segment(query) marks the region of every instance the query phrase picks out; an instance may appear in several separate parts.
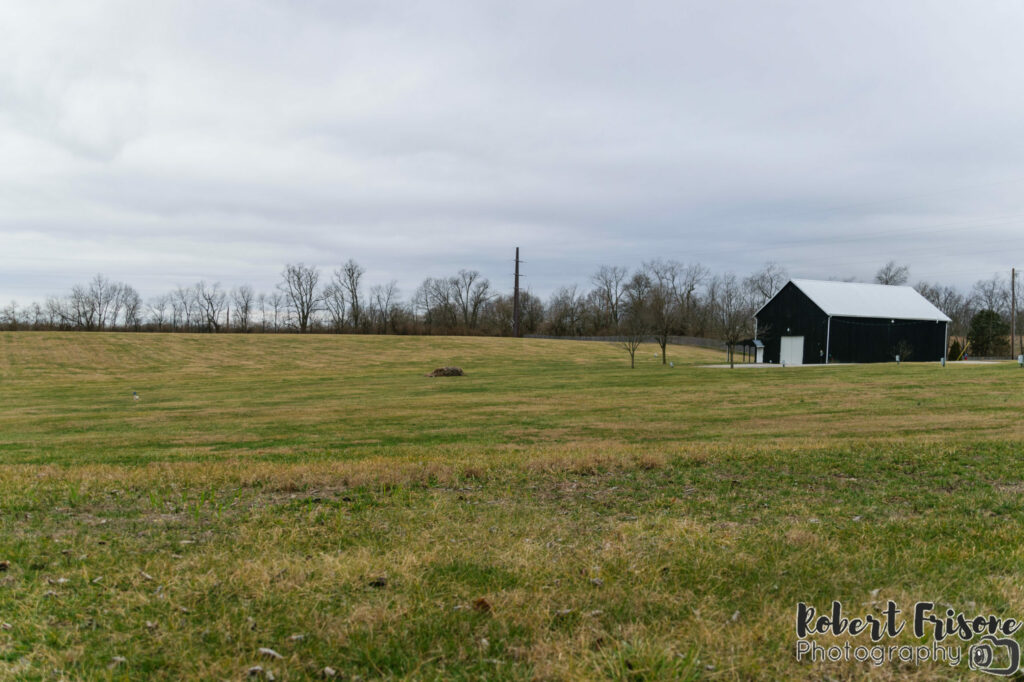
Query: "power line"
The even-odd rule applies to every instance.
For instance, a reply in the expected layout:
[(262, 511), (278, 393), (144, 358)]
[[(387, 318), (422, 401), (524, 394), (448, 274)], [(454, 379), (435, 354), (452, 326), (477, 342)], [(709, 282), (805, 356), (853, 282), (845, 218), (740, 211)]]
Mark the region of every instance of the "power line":
[[(882, 238), (897, 238), (905, 236), (951, 232), (1007, 224), (1020, 220), (1024, 221), (1024, 212), (980, 221), (955, 221), (897, 231), (891, 229), (875, 232), (860, 232), (856, 235), (809, 237), (773, 242), (766, 244), (758, 244), (758, 251), (776, 251), (788, 248), (818, 246), (826, 247), (841, 243), (875, 240)], [(749, 246), (749, 240), (744, 239), (721, 247), (688, 252), (686, 257), (690, 259), (706, 256), (734, 254), (737, 248), (743, 248)], [(999, 252), (1006, 251), (1001, 248)]]

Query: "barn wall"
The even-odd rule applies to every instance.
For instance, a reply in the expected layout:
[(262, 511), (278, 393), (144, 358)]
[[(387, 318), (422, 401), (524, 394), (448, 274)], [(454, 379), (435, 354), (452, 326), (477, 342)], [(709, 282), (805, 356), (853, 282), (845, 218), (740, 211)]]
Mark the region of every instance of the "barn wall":
[(814, 364), (821, 363), (826, 343), (827, 315), (792, 283), (788, 283), (757, 315), (758, 329), (758, 337), (765, 343), (764, 358), (765, 362), (780, 363), (781, 336), (804, 336), (804, 364)]
[(890, 362), (894, 360), (901, 342), (911, 351), (902, 353), (901, 361), (940, 361), (945, 351), (946, 327), (944, 322), (879, 319), (875, 318), (852, 318), (834, 317), (832, 321), (830, 350), (835, 362)]

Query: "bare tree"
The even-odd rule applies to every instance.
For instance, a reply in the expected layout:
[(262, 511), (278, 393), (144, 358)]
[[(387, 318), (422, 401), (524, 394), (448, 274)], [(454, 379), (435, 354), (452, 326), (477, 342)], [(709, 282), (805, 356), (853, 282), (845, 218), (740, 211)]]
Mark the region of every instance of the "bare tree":
[(931, 303), (937, 307), (939, 307), (939, 302), (941, 297), (942, 287), (938, 284), (932, 284), (925, 281), (921, 281), (914, 285), (914, 289)]
[(149, 318), (152, 324), (155, 325), (157, 331), (163, 331), (164, 326), (167, 322), (167, 311), (170, 304), (169, 300), (170, 296), (166, 294), (153, 297), (147, 305)]
[(755, 307), (733, 273), (723, 275), (714, 277), (709, 286), (708, 298), (715, 331), (719, 337), (726, 343), (730, 368), (734, 367), (735, 346), (753, 331), (752, 324)]
[(172, 295), (172, 310), (174, 314), (174, 326), (180, 324), (187, 330), (191, 330), (194, 320), (194, 311), (196, 307), (195, 300), (195, 291), (190, 287), (185, 288), (178, 285)]
[(630, 356), (631, 369), (635, 369), (635, 354), (640, 345), (651, 336), (651, 328), (649, 310), (644, 300), (639, 294), (642, 290), (643, 282), (646, 278), (639, 272), (631, 283), (634, 293), (628, 297), (628, 302), (623, 311), (617, 331), (620, 338), (618, 343)]
[(770, 260), (761, 269), (744, 279), (744, 285), (751, 293), (753, 305), (759, 308), (769, 301), (789, 280), (788, 272), (782, 266)]
[(332, 279), (324, 288), (322, 298), (324, 307), (328, 314), (332, 329), (336, 333), (342, 333), (348, 320), (347, 309), (348, 304), (346, 298), (344, 285), (338, 278), (341, 270), (337, 270)]
[(648, 336), (643, 329), (633, 329), (630, 325), (626, 325), (622, 328), (621, 339), (618, 344), (629, 354), (631, 366), (631, 369), (635, 369), (635, 353), (639, 347)]
[(98, 273), (87, 285), (77, 285), (73, 287), (70, 295), (65, 299), (50, 299), (47, 303), (47, 308), (52, 316), (60, 320), (60, 325), (65, 328), (75, 328), (87, 330), (100, 330), (117, 327), (122, 311), (134, 289), (126, 285), (108, 280)]
[(287, 298), (281, 291), (274, 291), (267, 299), (272, 311), (272, 328), (274, 332), (278, 332), (282, 324), (282, 318), (287, 306)]
[(710, 270), (699, 263), (691, 263), (682, 268), (680, 272), (678, 298), (681, 320), (681, 332), (687, 334), (695, 334), (697, 324), (698, 310), (700, 303), (700, 288), (704, 286), (710, 276)]
[(129, 286), (124, 284), (113, 282), (111, 285), (111, 299), (108, 307), (106, 324), (110, 329), (115, 329), (119, 326), (118, 322), (122, 319), (121, 315), (126, 299), (125, 297)]
[[(288, 264), (282, 272), (282, 281), (279, 285), (280, 291), (285, 295), (287, 304), (296, 316), (296, 321), (300, 333), (307, 332), (312, 317), (319, 308), (320, 300), (320, 292), (318, 291), (319, 271), (315, 266), (308, 266), (300, 264)], [(275, 325), (277, 315), (275, 310)]]
[(123, 318), (125, 329), (129, 328), (138, 331), (141, 327), (143, 320), (143, 302), (141, 297), (134, 288), (126, 284), (122, 284), (120, 290), (121, 307), (123, 310)]
[(257, 305), (260, 311), (260, 323), (262, 332), (267, 332), (267, 295), (262, 292), (257, 295)]
[(628, 274), (626, 268), (619, 266), (606, 266), (602, 266), (592, 277), (603, 318), (602, 322), (606, 327), (614, 328), (618, 327), (620, 319), (623, 292)]
[(339, 271), (335, 273), (335, 278), (339, 280), (344, 289), (348, 303), (351, 323), (354, 329), (359, 330), (364, 321), (363, 316), (364, 307), (360, 289), (361, 281), (365, 271), (354, 259), (349, 259)]
[(646, 312), (646, 308), (650, 293), (653, 288), (653, 282), (651, 277), (643, 270), (638, 270), (630, 279), (623, 290), (623, 297), (626, 303), (625, 310), (634, 314), (639, 311)]
[(199, 281), (194, 288), (197, 305), (207, 330), (215, 333), (221, 330), (222, 318), (227, 302), (227, 294), (220, 286), (219, 282), (209, 285), (204, 281)]
[(251, 327), (255, 300), (256, 296), (252, 287), (248, 285), (242, 285), (233, 289), (231, 293), (231, 301), (233, 302), (235, 311), (235, 326), (242, 332), (249, 332)]
[(95, 328), (101, 330), (105, 328), (110, 321), (110, 316), (118, 294), (118, 285), (97, 273), (88, 286), (87, 293), (94, 315)]
[(67, 327), (84, 329), (88, 331), (96, 329), (96, 309), (86, 287), (75, 285), (72, 289), (70, 296), (66, 303), (60, 306), (59, 311)]
[(980, 280), (975, 283), (972, 290), (972, 298), (976, 308), (995, 311), (1001, 315), (1006, 315), (1009, 311), (1010, 295), (1009, 284), (1004, 276), (996, 274), (988, 280)]
[(576, 285), (569, 287), (561, 287), (552, 294), (547, 307), (548, 311), (547, 320), (548, 332), (557, 336), (582, 336), (582, 324), (584, 309), (584, 302), (578, 294)]
[(876, 272), (875, 279), (876, 283), (886, 285), (905, 285), (909, 278), (909, 267), (906, 265), (899, 265), (893, 260), (891, 260)]
[(490, 282), (481, 276), (478, 271), (463, 270), (450, 280), (454, 292), (461, 316), (461, 320), (464, 330), (477, 329), (480, 309), (490, 297)]
[[(481, 328), (490, 334), (505, 336), (514, 335), (514, 303), (512, 294), (496, 295), (489, 301), (482, 316)], [(544, 317), (544, 307), (542, 302), (534, 295), (528, 291), (520, 291), (520, 330), (526, 334), (535, 334)]]
[(101, 275), (97, 275), (92, 284), (87, 286), (75, 285), (72, 290), (65, 315), (72, 327), (77, 327), (90, 331), (96, 329), (102, 329), (103, 319), (100, 307), (102, 301), (95, 295), (97, 290), (96, 283), (100, 282), (101, 288), (103, 280)]
[(487, 335), (507, 336), (514, 333), (514, 310), (515, 304), (513, 294), (498, 294), (491, 298), (485, 306), (482, 316), (482, 328)]
[(46, 312), (43, 306), (37, 302), (33, 301), (31, 304), (31, 309), (29, 314), (31, 319), (31, 324), (33, 329), (44, 329), (47, 325)]
[(420, 313), (423, 322), (430, 331), (452, 331), (458, 326), (458, 307), (456, 302), (457, 298), (451, 279), (447, 278), (426, 278), (414, 295), (414, 309)]
[(392, 327), (394, 314), (399, 292), (396, 280), (392, 280), (385, 285), (376, 285), (371, 288), (371, 301), (377, 321), (378, 333), (387, 333)]
[(951, 336), (966, 336), (973, 312), (970, 300), (964, 296), (952, 286), (919, 282), (914, 287), (920, 294), (951, 318), (950, 331)]
[(536, 333), (543, 323), (546, 315), (545, 307), (540, 298), (528, 290), (524, 291), (520, 291), (520, 328), (522, 333), (531, 334)]
[(47, 329), (54, 329), (58, 327), (59, 323), (59, 318), (54, 313), (49, 304), (49, 300), (47, 300), (41, 307), (44, 323)]
[(0, 327), (13, 331), (17, 331), (19, 323), (18, 306), (15, 301), (11, 301), (8, 306), (0, 310)]
[(599, 335), (617, 333), (617, 327), (609, 327), (609, 315), (602, 292), (597, 289), (593, 289), (588, 292), (579, 296), (579, 308), (580, 312), (577, 335)]
[(49, 326), (52, 328), (58, 328), (63, 329), (67, 328), (66, 309), (64, 301), (55, 297), (48, 297), (45, 303), (45, 308)]
[(663, 365), (667, 363), (667, 347), (670, 336), (679, 333), (683, 326), (682, 288), (685, 269), (678, 261), (667, 261), (655, 260), (644, 264), (643, 268), (650, 283), (646, 304), (652, 332), (661, 349)]

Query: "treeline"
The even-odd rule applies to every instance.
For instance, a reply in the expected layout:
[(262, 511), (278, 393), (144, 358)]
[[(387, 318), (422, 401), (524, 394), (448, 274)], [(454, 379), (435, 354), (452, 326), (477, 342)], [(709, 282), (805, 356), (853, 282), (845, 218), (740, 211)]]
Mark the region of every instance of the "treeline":
[[(406, 298), (394, 282), (367, 284), (364, 270), (354, 259), (331, 271), (300, 263), (284, 266), (278, 286), (263, 293), (246, 284), (229, 289), (203, 280), (144, 300), (131, 285), (96, 275), (90, 282), (72, 287), (70, 293), (19, 307), (14, 302), (0, 310), (0, 329), (50, 330), (272, 333), (467, 334), (504, 336), (513, 334), (513, 293), (497, 291), (477, 270), (461, 270), (450, 277), (428, 278)], [(622, 266), (601, 266), (584, 287), (576, 284), (559, 288), (545, 302), (527, 290), (520, 293), (521, 333), (563, 336), (638, 336), (657, 339), (664, 349), (668, 336), (681, 335), (718, 338), (731, 345), (754, 334), (752, 315), (790, 279), (783, 267), (771, 262), (746, 277), (713, 272), (702, 264), (653, 259), (632, 271)], [(977, 282), (969, 292), (938, 283), (920, 282), (914, 287), (952, 318), (951, 335), (968, 337), (974, 320), (981, 311), (997, 338), (1009, 320), (1011, 295), (1008, 278), (996, 276)], [(890, 262), (879, 270), (874, 281), (885, 284), (906, 284), (909, 268)]]
[[(21, 306), (13, 302), (0, 310), (0, 330), (137, 331), (211, 333), (285, 333), (446, 334), (508, 335), (512, 330), (513, 296), (494, 291), (489, 281), (476, 270), (462, 270), (448, 278), (427, 278), (408, 300), (404, 299), (395, 281), (370, 285), (364, 281), (365, 269), (353, 260), (325, 275), (319, 267), (291, 263), (282, 270), (280, 283), (271, 291), (257, 292), (250, 284), (227, 289), (218, 282), (200, 281), (188, 286), (182, 286), (144, 301), (133, 286), (98, 274), (87, 283), (74, 286), (68, 294)], [(544, 304), (529, 291), (520, 293), (522, 330), (532, 334), (543, 328)]]

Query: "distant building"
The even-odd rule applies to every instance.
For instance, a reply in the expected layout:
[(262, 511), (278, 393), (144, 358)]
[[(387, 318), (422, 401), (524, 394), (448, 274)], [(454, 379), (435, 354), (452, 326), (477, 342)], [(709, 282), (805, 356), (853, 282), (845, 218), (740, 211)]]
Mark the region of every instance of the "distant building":
[(899, 354), (901, 361), (940, 361), (946, 357), (949, 318), (911, 287), (796, 279), (789, 282), (755, 314), (757, 326), (756, 338), (764, 342), (764, 362), (792, 365), (844, 362), (866, 363), (894, 361)]

